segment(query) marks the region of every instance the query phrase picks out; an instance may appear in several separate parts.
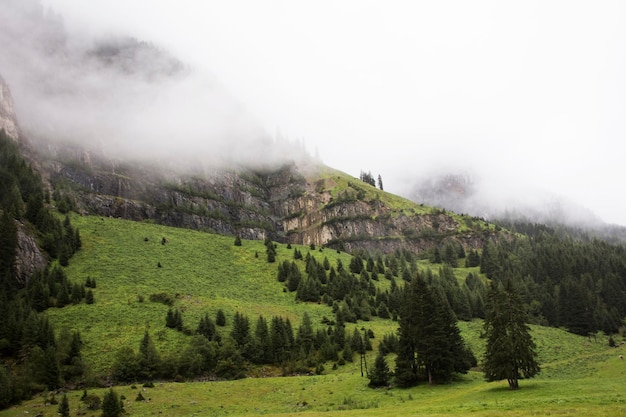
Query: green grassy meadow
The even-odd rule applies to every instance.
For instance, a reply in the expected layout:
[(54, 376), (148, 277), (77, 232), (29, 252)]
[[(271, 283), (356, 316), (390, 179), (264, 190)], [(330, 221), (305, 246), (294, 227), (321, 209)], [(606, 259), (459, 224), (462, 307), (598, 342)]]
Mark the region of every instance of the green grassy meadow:
[[(294, 295), (283, 291), (283, 284), (276, 281), (277, 263), (293, 257), (293, 251), (278, 243), (276, 264), (266, 262), (265, 247), (261, 241), (243, 241), (243, 246), (233, 246), (234, 238), (201, 232), (109, 218), (73, 216), (72, 223), (80, 229), (83, 247), (71, 260), (66, 272), (73, 282), (84, 282), (88, 276), (97, 281), (94, 305), (79, 304), (46, 311), (57, 332), (63, 327), (79, 330), (84, 342), (83, 355), (95, 373), (107, 373), (116, 351), (125, 344), (136, 350), (145, 330), (149, 330), (162, 357), (185, 346), (188, 336), (164, 326), (168, 305), (149, 301), (151, 294), (166, 293), (176, 298), (173, 306), (182, 310), (184, 326), (194, 330), (201, 316), (207, 313), (214, 318), (218, 308), (225, 312), (229, 323), (222, 333), (229, 332), (228, 325), (236, 311), (247, 313), (253, 326), (258, 315), (288, 317), (297, 329), (306, 310), (315, 325), (320, 325), (322, 317), (333, 317), (332, 309), (325, 305), (295, 302)], [(211, 416), (292, 415), (321, 416), (345, 415), (364, 416), (462, 416), (626, 416), (626, 362), (617, 357), (626, 353), (626, 347), (609, 348), (606, 335), (594, 340), (574, 335), (558, 329), (532, 326), (542, 368), (541, 374), (534, 379), (521, 381), (519, 391), (510, 391), (506, 382), (486, 383), (478, 370), (470, 372), (451, 384), (435, 386), (422, 385), (409, 389), (369, 389), (367, 378), (362, 377), (358, 358), (335, 370), (329, 365), (321, 376), (250, 378), (235, 381), (187, 382), (156, 382), (154, 388), (119, 386), (114, 389), (125, 398), (125, 409), (129, 416)], [(48, 393), (1, 412), (0, 417), (34, 415), (56, 416), (57, 405), (45, 405)], [(479, 360), (484, 351), (484, 340), (480, 338), (482, 322), (459, 322), (463, 336)], [(371, 322), (358, 322), (357, 326), (372, 329), (375, 334), (374, 345), (387, 333), (395, 331), (398, 323), (374, 318)], [(351, 256), (331, 250), (295, 246), (305, 255), (308, 251), (320, 261), (326, 256), (333, 266), (339, 258), (347, 267)], [(102, 413), (87, 411), (79, 400), (82, 390), (68, 392), (71, 415), (98, 416)], [(460, 278), (474, 269), (454, 271)], [(134, 401), (139, 391), (148, 401)], [(373, 365), (375, 351), (369, 354), (368, 363)], [(88, 390), (102, 396), (104, 388)], [(352, 334), (354, 324), (348, 324), (346, 334)], [(376, 285), (387, 286), (389, 282), (383, 279)], [(387, 359), (393, 370), (393, 357)], [(429, 266), (420, 261), (420, 269)]]

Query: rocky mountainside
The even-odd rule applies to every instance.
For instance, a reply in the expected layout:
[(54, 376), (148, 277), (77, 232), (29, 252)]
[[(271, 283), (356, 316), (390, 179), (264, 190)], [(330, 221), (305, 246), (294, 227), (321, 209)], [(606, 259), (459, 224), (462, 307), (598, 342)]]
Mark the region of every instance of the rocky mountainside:
[[(402, 248), (419, 254), (449, 241), (467, 248), (477, 248), (500, 233), (483, 221), (423, 206), (379, 190), (362, 181), (320, 164), (293, 143), (269, 140), (233, 98), (212, 79), (205, 80), (163, 50), (132, 38), (73, 39), (65, 30), (61, 19), (43, 8), (38, 0), (10, 1), (0, 11), (0, 46), (10, 54), (0, 54), (0, 71), (12, 88), (3, 83), (0, 89), (0, 124), (11, 136), (33, 147), (23, 146), (30, 162), (42, 175), (57, 207), (82, 213), (146, 221), (254, 239), (270, 238), (282, 242), (331, 246), (350, 251), (360, 248), (387, 252)], [(22, 126), (18, 130), (16, 111)], [(17, 102), (13, 106), (11, 91)]]
[(361, 181), (311, 160), (287, 163), (262, 169), (244, 168), (201, 170), (192, 175), (164, 169), (165, 165), (106, 161), (84, 150), (74, 147), (51, 146), (40, 156), (45, 176), (62, 197), (72, 202), (81, 213), (118, 217), (140, 221), (151, 221), (172, 226), (189, 228), (256, 239), (270, 238), (278, 241), (309, 245), (324, 245), (352, 251), (359, 248), (387, 252), (402, 248), (418, 253), (431, 249), (445, 241), (454, 241), (466, 248), (480, 248), (485, 240), (497, 235), (492, 226), (480, 220), (418, 205), (387, 193)]

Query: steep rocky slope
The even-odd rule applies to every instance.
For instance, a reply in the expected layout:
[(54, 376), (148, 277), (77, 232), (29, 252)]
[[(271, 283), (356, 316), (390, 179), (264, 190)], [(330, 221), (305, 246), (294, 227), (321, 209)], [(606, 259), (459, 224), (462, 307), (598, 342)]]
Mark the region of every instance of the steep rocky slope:
[(9, 87), (0, 74), (0, 129), (3, 129), (8, 136), (15, 140), (18, 138), (18, 126), (15, 114), (13, 101)]
[(239, 236), (250, 239), (270, 238), (282, 242), (332, 246), (350, 251), (359, 248), (387, 252), (402, 248), (418, 254), (448, 241), (458, 242), (465, 248), (479, 248), (486, 239), (497, 235), (494, 228), (481, 220), (419, 205), (377, 189), (359, 180), (310, 160), (264, 168), (197, 169), (194, 174), (182, 174), (161, 164), (122, 163), (104, 159), (76, 147), (49, 146), (41, 155), (43, 170), (53, 187), (75, 204), (79, 212), (144, 221), (153, 221), (164, 224)]

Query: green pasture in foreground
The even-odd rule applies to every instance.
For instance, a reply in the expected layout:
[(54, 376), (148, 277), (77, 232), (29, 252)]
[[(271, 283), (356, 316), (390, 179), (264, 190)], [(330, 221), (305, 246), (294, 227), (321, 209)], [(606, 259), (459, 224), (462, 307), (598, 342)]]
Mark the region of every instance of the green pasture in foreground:
[[(316, 325), (323, 316), (332, 317), (332, 310), (324, 305), (296, 303), (293, 294), (283, 292), (283, 285), (275, 280), (277, 263), (267, 264), (263, 242), (245, 241), (241, 247), (233, 246), (234, 238), (193, 231), (107, 218), (74, 216), (71, 221), (81, 230), (83, 248), (72, 259), (67, 271), (70, 280), (82, 283), (88, 276), (97, 281), (94, 305), (80, 305), (48, 310), (47, 314), (58, 330), (64, 326), (80, 330), (85, 344), (83, 355), (97, 374), (107, 371), (119, 346), (128, 345), (136, 349), (145, 329), (149, 330), (161, 355), (180, 350), (186, 343), (186, 335), (164, 327), (167, 306), (149, 301), (150, 294), (164, 292), (176, 297), (175, 306), (182, 310), (185, 326), (194, 329), (204, 312), (214, 317), (217, 309), (224, 309), (229, 320), (237, 310), (249, 315), (253, 326), (257, 315), (289, 317), (296, 329), (304, 312), (308, 311)], [(334, 371), (330, 363), (324, 375), (280, 378), (252, 378), (236, 381), (214, 382), (160, 383), (153, 388), (121, 386), (114, 389), (123, 396), (126, 410), (130, 416), (194, 416), (296, 415), (305, 412), (307, 416), (324, 415), (384, 416), (445, 415), (500, 416), (545, 415), (626, 416), (626, 398), (623, 389), (626, 379), (626, 362), (617, 358), (626, 348), (609, 348), (606, 336), (591, 340), (557, 329), (532, 326), (542, 368), (540, 377), (520, 382), (521, 390), (509, 392), (507, 382), (485, 383), (480, 372), (471, 372), (450, 384), (430, 387), (424, 384), (410, 389), (370, 389), (361, 374), (358, 359)], [(0, 412), (0, 417), (32, 415), (56, 415), (57, 405), (45, 405), (45, 394), (16, 407)], [(479, 359), (484, 351), (484, 340), (480, 338), (482, 322), (459, 322), (463, 336)], [(396, 331), (397, 323), (376, 319), (359, 325), (372, 329), (376, 335), (375, 344), (388, 332)], [(102, 413), (81, 409), (81, 390), (68, 393), (72, 415), (98, 416)], [(321, 262), (326, 255), (333, 266), (339, 257), (347, 268), (350, 256), (327, 249), (310, 251)], [(294, 252), (279, 244), (277, 262), (292, 258)], [(139, 390), (148, 401), (135, 402)], [(88, 390), (102, 396), (103, 388)], [(310, 248), (299, 246), (305, 256)], [(367, 359), (373, 365), (373, 351)], [(390, 285), (383, 279), (378, 285)], [(393, 357), (387, 359), (393, 369)]]
[[(123, 386), (115, 387), (116, 392), (125, 397), (125, 408), (130, 416), (227, 416), (278, 415), (332, 416), (337, 415), (366, 416), (413, 416), (417, 415), (438, 416), (622, 416), (626, 415), (626, 395), (623, 391), (626, 374), (626, 364), (616, 356), (617, 349), (609, 352), (605, 345), (595, 344), (591, 354), (578, 356), (560, 366), (574, 366), (574, 373), (566, 377), (541, 377), (522, 382), (519, 391), (510, 391), (506, 382), (485, 383), (480, 372), (471, 372), (451, 384), (436, 386), (421, 385), (410, 389), (370, 389), (366, 387), (366, 378), (361, 378), (357, 363), (348, 365), (340, 371), (318, 376), (275, 378), (251, 378), (235, 381), (179, 383), (157, 383), (154, 388)], [(46, 415), (55, 415), (57, 405), (44, 405), (43, 395), (18, 407), (0, 412), (0, 417), (34, 415), (40, 412)], [(83, 391), (73, 391), (68, 394), (72, 415), (76, 415), (82, 405), (79, 399)], [(147, 402), (134, 401), (140, 390)], [(98, 416), (100, 412), (88, 412), (82, 408), (85, 416)], [(574, 374), (577, 367), (585, 369), (584, 376)], [(88, 392), (103, 395), (104, 389), (95, 389)], [(584, 343), (584, 339), (578, 338), (575, 344)]]

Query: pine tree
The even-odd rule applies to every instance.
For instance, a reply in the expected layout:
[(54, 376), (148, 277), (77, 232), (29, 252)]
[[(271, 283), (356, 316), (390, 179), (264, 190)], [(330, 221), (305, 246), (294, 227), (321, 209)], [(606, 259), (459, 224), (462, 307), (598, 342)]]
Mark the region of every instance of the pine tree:
[(118, 417), (122, 414), (122, 410), (123, 410), (121, 401), (117, 393), (110, 387), (109, 391), (105, 392), (103, 397), (102, 406), (102, 417)]
[(271, 360), (271, 343), (269, 330), (267, 322), (263, 316), (259, 316), (255, 328), (252, 353), (253, 351), (253, 356), (252, 360), (257, 363), (269, 363)]
[(161, 363), (160, 355), (159, 354), (147, 330), (146, 330), (143, 338), (140, 344), (138, 356), (141, 372), (143, 377), (149, 380), (155, 378), (158, 374)]
[(466, 350), (454, 317), (446, 301), (418, 275), (406, 286), (403, 307), (400, 319), (398, 357), (396, 363), (396, 379), (399, 385), (405, 387), (415, 385), (420, 377), (426, 378), (430, 384), (448, 381), (455, 372), (466, 372), (469, 368), (464, 360), (466, 356)]
[(233, 339), (236, 343), (238, 348), (242, 349), (246, 347), (250, 341), (250, 336), (249, 332), (250, 326), (248, 317), (242, 314), (243, 313), (236, 312), (233, 321), (233, 327), (230, 334)]
[(494, 381), (507, 379), (510, 389), (516, 389), (520, 386), (518, 380), (522, 378), (531, 378), (541, 371), (537, 361), (536, 346), (530, 334), (530, 329), (526, 323), (526, 315), (521, 301), (514, 288), (510, 278), (504, 287), (492, 284), (487, 297), (486, 306), (486, 315), (484, 325), (487, 341), (485, 360), (483, 365), (486, 381)]
[(374, 367), (368, 375), (369, 381), (370, 379), (369, 386), (372, 387), (376, 387), (387, 386), (391, 378), (391, 372), (386, 361), (385, 357), (380, 350), (374, 362)]
[(69, 402), (66, 394), (64, 394), (58, 408), (57, 413), (63, 417), (69, 417), (70, 413)]
[(93, 292), (91, 289), (86, 290), (85, 299), (86, 304), (94, 304), (95, 300)]
[(49, 390), (55, 390), (60, 386), (61, 382), (61, 374), (60, 365), (57, 356), (57, 349), (53, 346), (48, 346), (45, 351), (44, 359), (45, 363), (44, 376), (46, 385)]
[(226, 325), (226, 317), (224, 312), (222, 309), (218, 309), (216, 315), (216, 319), (215, 321), (216, 325), (222, 327)]

